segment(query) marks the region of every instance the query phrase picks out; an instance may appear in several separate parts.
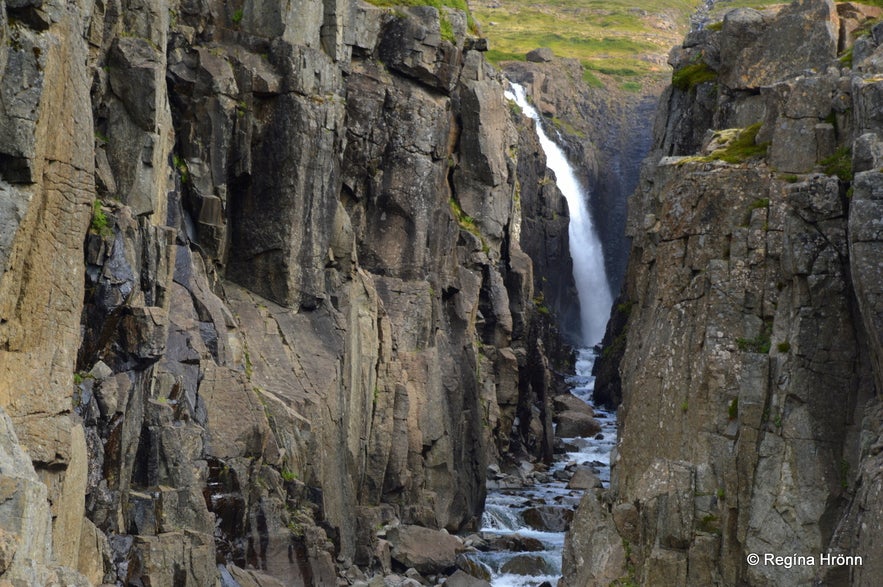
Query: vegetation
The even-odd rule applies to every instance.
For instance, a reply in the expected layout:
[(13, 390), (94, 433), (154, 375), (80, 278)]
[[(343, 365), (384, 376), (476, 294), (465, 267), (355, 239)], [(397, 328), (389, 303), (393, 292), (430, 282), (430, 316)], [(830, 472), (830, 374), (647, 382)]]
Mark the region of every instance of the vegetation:
[(791, 347), (790, 342), (786, 341), (784, 341), (777, 344), (777, 348), (779, 352), (784, 353), (785, 353), (789, 352)]
[(533, 298), (533, 302), (538, 312), (545, 315), (549, 315), (551, 312), (549, 308), (545, 305), (543, 292), (539, 292), (539, 294)]
[[(538, 47), (550, 47), (558, 56), (579, 60), (585, 69), (584, 81), (591, 86), (600, 87), (612, 80), (618, 85), (625, 81), (636, 81), (644, 87), (646, 81), (666, 78), (671, 70), (657, 60), (647, 59), (652, 55), (666, 55), (672, 46), (680, 43), (689, 26), (689, 18), (699, 5), (699, 0), (587, 0), (578, 3), (571, 0), (541, 0), (537, 2), (526, 0), (476, 0), (471, 3), (475, 16), (482, 25), (482, 33), (489, 38), (492, 49), (485, 54), (494, 63), (513, 60), (523, 60), (526, 53)], [(742, 6), (757, 7), (778, 3), (771, 0), (732, 0), (721, 4), (722, 9), (713, 11), (712, 20), (720, 21), (725, 10)], [(639, 91), (632, 85), (621, 89), (627, 91)], [(709, 26), (713, 31), (723, 23), (718, 22)]]
[(739, 163), (752, 158), (765, 156), (769, 143), (756, 144), (756, 137), (763, 123), (759, 122), (744, 129), (732, 140), (724, 147), (712, 153), (709, 157), (714, 160), (720, 160), (729, 163)]
[(647, 59), (647, 55), (665, 55), (671, 47), (679, 42), (689, 25), (689, 17), (699, 3), (695, 0), (661, 0), (657, 2), (620, 0), (589, 0), (577, 3), (567, 0), (543, 0), (536, 2), (525, 0), (478, 0), (473, 3), (474, 12), (493, 49), (486, 54), (490, 61), (523, 60), (526, 53), (538, 47), (550, 47), (557, 56), (575, 59), (581, 62), (585, 69), (584, 81), (594, 86), (604, 85), (598, 74), (619, 78), (654, 76), (660, 78), (667, 75), (668, 67)]
[(712, 514), (707, 514), (700, 519), (698, 526), (699, 530), (705, 532), (719, 534), (721, 533), (718, 517)]
[(474, 18), (469, 6), (465, 0), (366, 0), (375, 6), (384, 7), (417, 6), (430, 6), (434, 7), (439, 11), (440, 15), (441, 37), (449, 41), (455, 42), (452, 25), (446, 16), (445, 8), (449, 8), (463, 11), (466, 15), (468, 29), (475, 34), (478, 33), (478, 26)]
[(732, 164), (738, 164), (753, 158), (765, 157), (769, 143), (756, 143), (756, 137), (762, 125), (762, 121), (743, 129), (726, 129), (715, 132), (715, 137), (725, 144), (706, 156), (687, 157), (680, 162), (684, 163), (720, 161)]
[(733, 398), (728, 407), (728, 416), (729, 420), (735, 420), (738, 416), (738, 398)]
[(102, 237), (107, 237), (113, 234), (110, 226), (110, 222), (102, 207), (100, 200), (94, 200), (92, 206), (92, 217), (90, 227), (91, 232)]
[(771, 343), (772, 321), (765, 321), (759, 334), (755, 337), (751, 339), (741, 338), (737, 338), (736, 342), (740, 351), (767, 354), (771, 347)]
[(187, 183), (189, 180), (189, 170), (186, 161), (178, 155), (173, 155), (173, 165), (179, 174), (180, 178), (183, 183)]
[(836, 176), (841, 180), (847, 182), (851, 182), (853, 178), (851, 151), (849, 145), (843, 145), (837, 149), (833, 155), (820, 161), (825, 174)]
[(244, 14), (244, 12), (242, 8), (235, 10), (231, 18), (232, 22), (236, 24), (238, 24), (242, 21)]
[(770, 202), (769, 198), (758, 198), (749, 205), (749, 209), (752, 210), (760, 209), (769, 207)]
[(474, 218), (466, 214), (462, 209), (458, 201), (452, 197), (449, 200), (449, 205), (452, 213), (461, 229), (465, 230), (479, 239), (482, 245), (482, 249), (486, 254), (489, 250), (489, 246), (483, 235), (482, 235)]
[(703, 61), (698, 61), (675, 71), (672, 75), (672, 84), (674, 87), (684, 91), (690, 91), (699, 85), (717, 80), (718, 74), (708, 64)]

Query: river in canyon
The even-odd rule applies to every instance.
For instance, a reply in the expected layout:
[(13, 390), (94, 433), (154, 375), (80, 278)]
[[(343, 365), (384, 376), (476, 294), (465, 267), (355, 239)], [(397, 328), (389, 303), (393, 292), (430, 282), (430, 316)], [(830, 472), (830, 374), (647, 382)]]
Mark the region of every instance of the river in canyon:
[[(579, 298), (583, 348), (578, 350), (575, 372), (568, 380), (572, 394), (590, 406), (601, 429), (591, 437), (561, 438), (555, 461), (547, 470), (533, 469), (534, 465), (525, 464), (524, 476), (500, 475), (499, 479), (488, 480), (489, 490), (482, 522), (482, 536), (496, 547), (475, 557), (490, 571), (493, 587), (536, 587), (556, 584), (561, 574), (561, 559), (567, 526), (586, 486), (608, 485), (610, 478), (609, 456), (616, 439), (616, 414), (591, 405), (595, 379), (591, 374), (596, 354), (594, 347), (603, 337), (612, 302), (612, 296), (605, 270), (602, 246), (589, 211), (586, 191), (580, 184), (564, 152), (544, 131), (540, 116), (530, 103), (522, 86), (512, 83), (506, 97), (518, 104), (524, 114), (534, 121), (537, 134), (547, 159), (547, 165), (555, 174), (557, 186), (567, 200), (569, 212), (569, 243), (573, 264), (573, 274)], [(518, 479), (531, 479), (530, 483), (521, 483)]]

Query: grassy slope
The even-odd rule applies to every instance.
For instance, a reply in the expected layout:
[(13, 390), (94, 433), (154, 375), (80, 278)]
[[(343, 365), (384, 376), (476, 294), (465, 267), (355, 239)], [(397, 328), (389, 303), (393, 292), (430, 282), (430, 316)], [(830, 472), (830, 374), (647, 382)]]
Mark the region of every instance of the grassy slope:
[[(491, 49), (486, 56), (492, 61), (523, 60), (526, 52), (538, 47), (550, 47), (557, 55), (579, 60), (585, 68), (584, 80), (593, 85), (612, 82), (629, 91), (639, 91), (646, 81), (656, 82), (671, 75), (665, 59), (671, 47), (679, 43), (688, 29), (690, 16), (700, 4), (701, 0), (470, 0), (470, 6), (484, 36), (490, 40)], [(719, 2), (715, 14), (721, 13), (726, 7), (767, 5), (777, 3), (767, 0), (733, 0)]]

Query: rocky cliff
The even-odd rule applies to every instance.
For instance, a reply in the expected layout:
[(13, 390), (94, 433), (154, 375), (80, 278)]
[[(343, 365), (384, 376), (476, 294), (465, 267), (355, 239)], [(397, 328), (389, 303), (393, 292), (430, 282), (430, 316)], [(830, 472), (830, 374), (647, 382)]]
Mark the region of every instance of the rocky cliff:
[[(655, 145), (630, 203), (628, 230), (634, 241), (621, 303), (616, 306), (602, 361), (612, 362), (620, 380), (599, 381), (612, 403), (621, 401), (619, 438), (610, 491), (586, 495), (574, 520), (565, 552), (565, 584), (718, 585), (877, 585), (883, 572), (879, 559), (881, 535), (881, 355), (883, 330), (881, 296), (883, 152), (880, 9), (820, 0), (802, 0), (764, 12), (742, 8), (691, 36), (671, 54), (672, 86), (664, 93), (655, 125)], [(861, 564), (825, 563), (822, 554), (861, 557)], [(766, 555), (812, 557), (792, 564), (766, 562)], [(751, 552), (762, 558), (752, 565)]]
[[(550, 394), (557, 384), (553, 364), (566, 360), (530, 255), (567, 257), (565, 209), (527, 125), (503, 100), (501, 80), (476, 49), (462, 11), (424, 7), (387, 9), (352, 0), (282, 2), (5, 0), (0, 25), (0, 423), (0, 578), (13, 584), (250, 585), (334, 585), (414, 563), (408, 540), (445, 542), (444, 532), (474, 527), (483, 505), (485, 468), (510, 453), (551, 457)], [(421, 572), (437, 574), (447, 565), (423, 565)]]

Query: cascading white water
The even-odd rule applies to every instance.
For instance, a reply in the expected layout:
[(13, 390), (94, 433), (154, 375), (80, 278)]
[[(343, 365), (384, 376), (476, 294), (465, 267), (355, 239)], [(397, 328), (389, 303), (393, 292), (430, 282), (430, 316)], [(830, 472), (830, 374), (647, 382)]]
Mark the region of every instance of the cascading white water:
[[(601, 427), (601, 433), (591, 438), (571, 438), (562, 446), (567, 450), (537, 482), (499, 487), (489, 492), (482, 521), (482, 534), (487, 537), (500, 536), (519, 537), (533, 541), (532, 546), (522, 541), (520, 548), (492, 550), (474, 555), (476, 561), (490, 573), (493, 587), (539, 587), (557, 582), (562, 570), (561, 552), (564, 544), (564, 533), (561, 526), (537, 521), (536, 515), (555, 517), (576, 508), (583, 491), (567, 488), (568, 470), (577, 465), (590, 468), (604, 485), (610, 482), (609, 454), (616, 437), (615, 414), (594, 407), (595, 417)], [(582, 342), (589, 347), (578, 350), (575, 375), (567, 379), (573, 394), (590, 405), (595, 382), (590, 372), (596, 355), (591, 347), (602, 339), (612, 300), (605, 272), (601, 245), (588, 211), (586, 195), (562, 151), (544, 132), (537, 111), (526, 101), (524, 88), (511, 83), (512, 90), (505, 95), (517, 103), (525, 114), (535, 121), (537, 134), (547, 158), (547, 165), (555, 174), (558, 187), (567, 200), (570, 214), (569, 239), (575, 284), (579, 295)]]
[(547, 167), (555, 173), (558, 187), (567, 200), (570, 218), (569, 229), (569, 243), (573, 266), (573, 274), (579, 298), (583, 344), (591, 346), (600, 342), (604, 334), (612, 302), (612, 298), (605, 270), (601, 244), (589, 213), (586, 194), (561, 148), (545, 134), (538, 111), (527, 101), (524, 87), (510, 82), (511, 91), (506, 92), (506, 97), (516, 102), (527, 116), (535, 121), (537, 134), (547, 159)]

